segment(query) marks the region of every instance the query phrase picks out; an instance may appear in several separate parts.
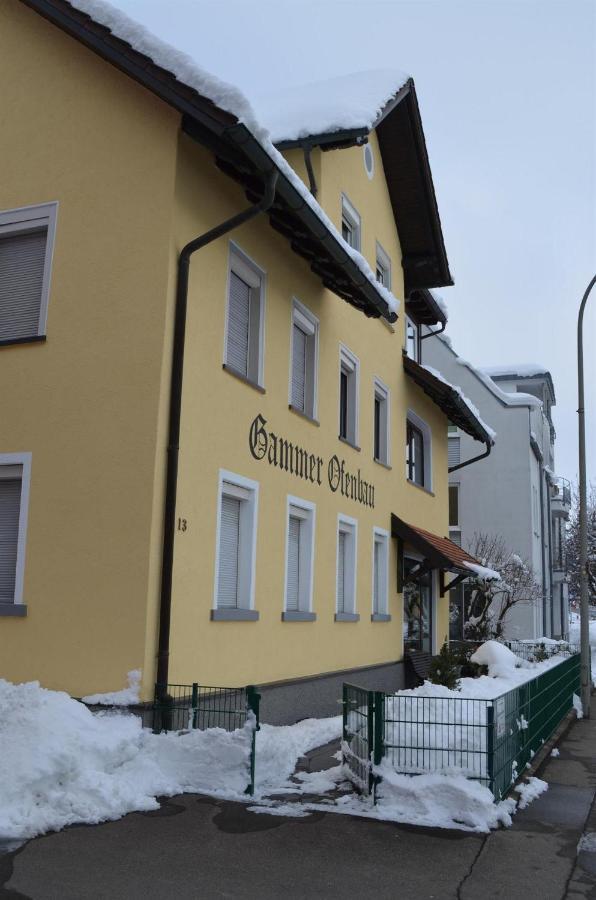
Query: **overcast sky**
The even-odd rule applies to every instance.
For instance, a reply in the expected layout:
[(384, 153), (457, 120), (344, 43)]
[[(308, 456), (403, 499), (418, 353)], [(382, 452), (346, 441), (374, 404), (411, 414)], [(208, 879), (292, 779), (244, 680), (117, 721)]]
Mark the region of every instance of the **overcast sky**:
[[(238, 85), (247, 94), (360, 70), (391, 67), (407, 71), (415, 79), (451, 270), (456, 284), (442, 292), (451, 310), (448, 329), (458, 353), (479, 366), (529, 362), (541, 363), (552, 372), (557, 398), (554, 417), (557, 430), (556, 465), (558, 473), (574, 480), (577, 469), (576, 318), (580, 298), (596, 266), (596, 1), (588, 0), (292, 0), (117, 0), (117, 4), (166, 40), (180, 38), (174, 9), (181, 4), (195, 26), (185, 29), (183, 49), (199, 51), (203, 67)], [(585, 326), (588, 452), (591, 476), (596, 480), (596, 293), (594, 289)]]

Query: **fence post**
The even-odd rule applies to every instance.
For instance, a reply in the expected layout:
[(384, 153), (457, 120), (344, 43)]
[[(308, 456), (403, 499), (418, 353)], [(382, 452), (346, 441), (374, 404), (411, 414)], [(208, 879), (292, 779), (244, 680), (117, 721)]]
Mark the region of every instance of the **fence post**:
[(198, 683), (192, 683), (192, 695), (191, 699), (192, 715), (192, 728), (197, 730), (198, 726)]
[(368, 794), (373, 793), (374, 787), (374, 777), (372, 771), (372, 767), (374, 759), (374, 754), (375, 724), (374, 720), (375, 712), (375, 695), (373, 691), (367, 691), (367, 744), (369, 769), (368, 778)]
[(489, 781), (489, 787), (495, 799), (497, 799), (495, 791), (494, 776), (494, 706), (492, 701), (487, 707), (487, 773)]
[[(379, 766), (385, 754), (384, 747), (385, 719), (385, 693), (381, 691), (374, 692), (374, 735), (373, 758), (374, 765)], [(373, 799), (376, 804), (376, 791), (380, 778), (375, 775), (373, 783)]]
[(254, 685), (250, 685), (246, 687), (246, 698), (247, 708), (252, 711), (255, 717), (255, 727), (252, 732), (251, 743), (250, 766), (250, 782), (245, 792), (251, 796), (254, 794), (255, 786), (256, 739), (256, 733), (260, 728), (260, 722), (259, 717), (261, 696)]

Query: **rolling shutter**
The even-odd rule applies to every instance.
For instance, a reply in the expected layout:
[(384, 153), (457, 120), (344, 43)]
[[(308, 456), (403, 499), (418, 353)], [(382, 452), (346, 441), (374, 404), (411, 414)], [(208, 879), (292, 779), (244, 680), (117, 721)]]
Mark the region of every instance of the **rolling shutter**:
[(15, 592), (17, 557), (19, 524), (21, 491), (21, 478), (4, 478), (0, 478), (0, 603), (15, 603)]
[(291, 393), (293, 406), (304, 412), (305, 408), (306, 372), (307, 344), (307, 336), (304, 332), (298, 325), (294, 324), (293, 329), (292, 377), (292, 388)]
[(238, 589), (239, 563), (240, 513), (241, 500), (223, 494), (221, 504), (218, 592), (218, 608), (235, 608), (239, 606)]
[(248, 376), (249, 354), (250, 298), (251, 292), (250, 286), (233, 272), (230, 272), (230, 294), (229, 301), (227, 347), (226, 362), (236, 370), (245, 376)]
[(337, 608), (339, 613), (345, 612), (345, 586), (346, 544), (346, 533), (340, 530), (338, 537), (338, 561), (337, 584)]
[(286, 605), (288, 611), (298, 611), (300, 606), (299, 600), (300, 596), (300, 560), (301, 520), (295, 516), (289, 516), (288, 544), (288, 561), (287, 584), (287, 601)]
[(13, 233), (0, 238), (0, 341), (34, 336), (38, 335), (42, 295), (45, 256), (47, 237), (47, 228), (34, 231)]
[(460, 447), (460, 443), (461, 439), (459, 437), (453, 438), (448, 438), (448, 466), (451, 467), (459, 464), (461, 460)]

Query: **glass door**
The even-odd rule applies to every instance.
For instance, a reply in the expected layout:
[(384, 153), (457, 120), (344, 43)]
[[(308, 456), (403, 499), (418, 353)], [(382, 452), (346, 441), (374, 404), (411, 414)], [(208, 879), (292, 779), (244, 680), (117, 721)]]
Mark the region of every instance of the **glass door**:
[(404, 648), (432, 652), (432, 585), (431, 574), (427, 572), (420, 577), (416, 577), (416, 569), (421, 565), (420, 561), (405, 556), (404, 563), (404, 586), (403, 590), (404, 612)]

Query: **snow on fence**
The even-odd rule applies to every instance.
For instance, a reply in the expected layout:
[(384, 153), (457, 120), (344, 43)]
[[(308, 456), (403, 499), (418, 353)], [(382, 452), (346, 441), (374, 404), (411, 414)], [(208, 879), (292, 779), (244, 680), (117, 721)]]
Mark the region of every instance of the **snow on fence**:
[(351, 685), (344, 685), (344, 712), (343, 759), (347, 775), (361, 793), (374, 793), (375, 780), (374, 769), (382, 762), (398, 773), (413, 775), (434, 772), (458, 772), (487, 785), (497, 800), (504, 796), (532, 758), (552, 735), (564, 717), (573, 707), (573, 695), (579, 691), (580, 659), (579, 653), (572, 653), (508, 692), (488, 699), (460, 697), (444, 688), (437, 688), (437, 695), (425, 696), (414, 691), (389, 694), (368, 691)]

